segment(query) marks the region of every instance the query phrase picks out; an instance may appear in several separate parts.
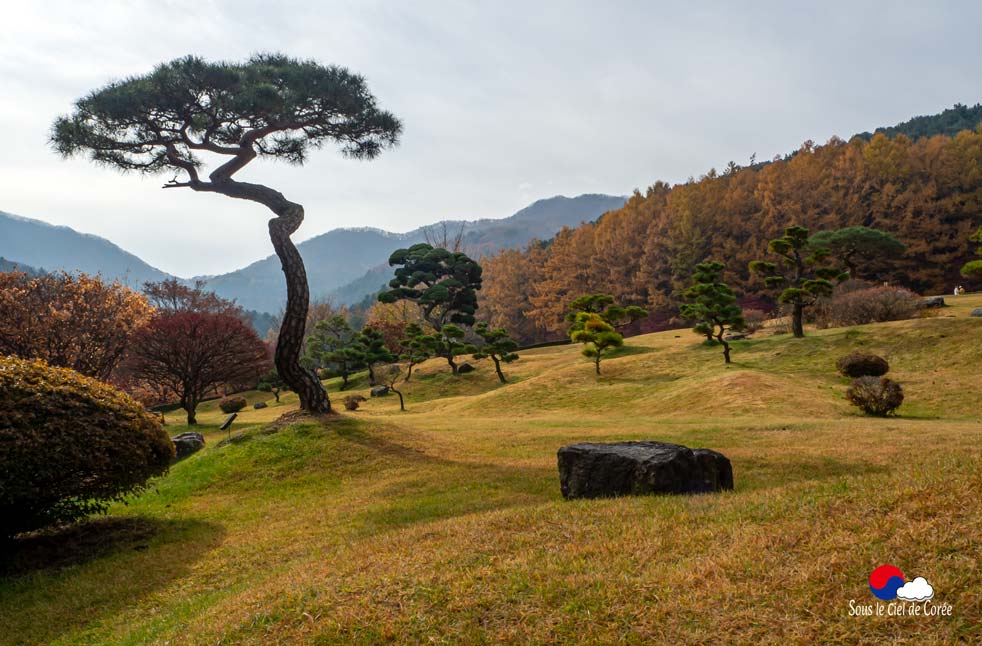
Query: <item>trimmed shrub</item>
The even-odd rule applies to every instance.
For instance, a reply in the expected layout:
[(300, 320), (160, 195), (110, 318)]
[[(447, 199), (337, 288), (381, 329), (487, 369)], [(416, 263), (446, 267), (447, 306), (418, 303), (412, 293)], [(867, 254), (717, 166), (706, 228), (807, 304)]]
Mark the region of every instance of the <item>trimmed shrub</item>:
[(869, 376), (878, 377), (886, 374), (889, 370), (889, 363), (883, 358), (874, 354), (863, 352), (853, 352), (838, 359), (836, 363), (838, 371), (844, 376), (854, 378)]
[(820, 304), (816, 311), (816, 323), (820, 328), (857, 325), (914, 318), (920, 311), (922, 298), (915, 293), (904, 288), (880, 286), (849, 291), (837, 291), (832, 298)]
[(40, 361), (24, 360), (13, 357), (0, 357), (0, 539), (62, 522), (71, 522), (94, 513), (104, 513), (111, 503), (145, 488), (149, 478), (165, 473), (174, 455), (174, 445), (156, 417), (127, 395), (106, 384), (68, 369), (50, 367)]
[(237, 412), (243, 409), (247, 406), (247, 402), (245, 398), (241, 397), (225, 397), (220, 400), (219, 405), (220, 410), (225, 414), (229, 414)]
[(367, 401), (367, 399), (360, 395), (348, 395), (343, 400), (345, 409), (349, 411), (356, 411), (359, 407), (360, 403)]
[(869, 415), (880, 416), (887, 416), (897, 409), (902, 403), (905, 398), (900, 384), (885, 377), (866, 376), (855, 379), (847, 390), (846, 396), (849, 402), (860, 408)]

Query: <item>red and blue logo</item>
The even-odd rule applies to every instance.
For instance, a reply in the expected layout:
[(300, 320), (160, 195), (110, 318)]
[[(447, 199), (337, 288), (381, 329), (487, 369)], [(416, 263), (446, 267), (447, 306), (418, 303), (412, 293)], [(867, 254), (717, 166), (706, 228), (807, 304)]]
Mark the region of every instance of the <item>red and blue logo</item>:
[(917, 577), (912, 581), (906, 581), (902, 572), (896, 567), (892, 565), (882, 565), (873, 570), (869, 577), (869, 584), (872, 594), (881, 600), (886, 601), (897, 599), (920, 602), (932, 599), (934, 595), (934, 590), (924, 577)]
[(897, 599), (897, 591), (906, 584), (903, 573), (896, 567), (892, 565), (882, 565), (873, 570), (869, 577), (869, 584), (871, 592), (879, 599), (886, 601)]

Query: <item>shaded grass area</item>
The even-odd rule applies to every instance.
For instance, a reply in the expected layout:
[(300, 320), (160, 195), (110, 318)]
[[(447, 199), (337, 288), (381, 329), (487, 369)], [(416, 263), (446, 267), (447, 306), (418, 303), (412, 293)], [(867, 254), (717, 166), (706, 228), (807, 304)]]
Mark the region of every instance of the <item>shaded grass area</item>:
[[(409, 412), (399, 413), (396, 398), (371, 399), (358, 412), (263, 430), (297, 401), (288, 393), (279, 406), (242, 412), (232, 431), (240, 441), (219, 447), (221, 413), (204, 406), (199, 415), (210, 444), (111, 517), (42, 537), (28, 537), (14, 566), (0, 577), (0, 642), (13, 644), (688, 643), (978, 643), (982, 638), (982, 423), (977, 408), (982, 322), (959, 316), (814, 332), (807, 338), (769, 337), (734, 343), (735, 366), (725, 369), (719, 352), (685, 331), (629, 338), (636, 350), (605, 361), (600, 380), (573, 346), (534, 349), (506, 368), (510, 383), (499, 385), (489, 364), (474, 362), (479, 371), (454, 379), (439, 361), (427, 362), (405, 387)], [(563, 502), (559, 496), (555, 450), (567, 442), (654, 439), (719, 449), (734, 462), (736, 491), (716, 495)], [(860, 347), (885, 354), (909, 396), (897, 418), (860, 417), (842, 399), (847, 382), (834, 374), (835, 357)], [(869, 604), (868, 572), (885, 562), (932, 581), (939, 602), (954, 606), (952, 617), (849, 617), (849, 599)], [(367, 394), (367, 381), (360, 374), (350, 391)]]

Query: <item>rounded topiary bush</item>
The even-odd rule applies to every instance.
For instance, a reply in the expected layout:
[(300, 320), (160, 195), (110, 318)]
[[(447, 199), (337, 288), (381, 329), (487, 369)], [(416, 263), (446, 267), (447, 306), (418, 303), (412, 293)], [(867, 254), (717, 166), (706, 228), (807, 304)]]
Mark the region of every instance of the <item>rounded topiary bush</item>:
[(854, 380), (847, 391), (846, 396), (850, 403), (859, 407), (869, 415), (880, 416), (886, 416), (895, 411), (902, 403), (905, 398), (900, 384), (885, 377), (864, 376)]
[(237, 412), (243, 409), (247, 406), (247, 402), (245, 398), (241, 397), (225, 397), (220, 400), (219, 405), (220, 410), (224, 413), (229, 414)]
[(837, 369), (843, 376), (855, 378), (867, 376), (879, 377), (885, 374), (889, 371), (889, 363), (883, 358), (874, 354), (862, 352), (854, 352), (840, 358), (836, 363)]
[(149, 478), (165, 473), (174, 455), (174, 446), (158, 420), (132, 398), (108, 385), (67, 369), (50, 367), (39, 361), (29, 361), (11, 357), (0, 357), (0, 540), (60, 522), (74, 521), (90, 514), (104, 512), (111, 503), (145, 487)]

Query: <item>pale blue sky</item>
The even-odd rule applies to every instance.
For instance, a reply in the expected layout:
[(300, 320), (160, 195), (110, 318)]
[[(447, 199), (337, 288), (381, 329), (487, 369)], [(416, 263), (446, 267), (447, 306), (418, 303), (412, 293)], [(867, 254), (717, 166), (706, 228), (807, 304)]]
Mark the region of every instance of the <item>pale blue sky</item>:
[(45, 146), (48, 127), (78, 97), (112, 79), (149, 71), (155, 63), (192, 53), (211, 58), (241, 59), (256, 51), (277, 51), (345, 66), (366, 76), (381, 105), (404, 119), (403, 144), (372, 162), (347, 161), (325, 148), (304, 169), (255, 161), (244, 177), (274, 186), (308, 209), (300, 240), (339, 226), (373, 226), (401, 232), (440, 219), (505, 217), (537, 198), (593, 192), (624, 194), (660, 179), (678, 182), (733, 160), (743, 164), (754, 152), (760, 160), (793, 150), (806, 139), (821, 141), (982, 99), (982, 44), (976, 32), (982, 19), (981, 4), (931, 2), (915, 9), (896, 3), (731, 3), (587, 2), (387, 2), (194, 1), (4, 2), (0, 40), (0, 129), (5, 145), (0, 160), (0, 209), (106, 237), (160, 268), (181, 276), (229, 271), (271, 253), (262, 208), (218, 196), (159, 190), (161, 178), (124, 177), (81, 160), (62, 161)]

